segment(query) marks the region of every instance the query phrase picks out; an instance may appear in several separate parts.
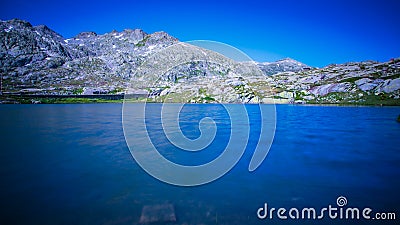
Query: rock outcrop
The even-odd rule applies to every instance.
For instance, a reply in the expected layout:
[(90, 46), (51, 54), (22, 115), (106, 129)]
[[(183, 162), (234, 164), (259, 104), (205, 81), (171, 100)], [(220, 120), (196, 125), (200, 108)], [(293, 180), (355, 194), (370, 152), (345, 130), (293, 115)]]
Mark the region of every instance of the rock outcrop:
[(271, 85), (274, 89), (283, 90), (293, 92), (295, 96), (295, 100), (301, 100), (305, 102), (316, 103), (354, 103), (379, 104), (389, 102), (396, 105), (400, 104), (400, 59), (393, 59), (389, 61), (382, 63), (371, 61), (346, 63), (344, 64), (334, 64), (319, 69), (315, 68), (305, 71), (295, 73), (291, 72), (280, 73), (273, 75), (268, 78)]

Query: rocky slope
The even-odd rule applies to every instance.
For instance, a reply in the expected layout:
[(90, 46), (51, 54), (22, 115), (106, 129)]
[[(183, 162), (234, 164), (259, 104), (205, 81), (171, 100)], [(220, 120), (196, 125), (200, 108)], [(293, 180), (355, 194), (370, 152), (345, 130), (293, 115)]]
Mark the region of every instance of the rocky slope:
[(168, 46), (178, 42), (178, 40), (164, 32), (157, 32), (153, 34), (148, 34), (138, 29), (119, 32), (114, 31), (103, 35), (98, 35), (93, 32), (84, 32), (71, 39), (65, 39), (45, 26), (33, 26), (28, 22), (15, 19), (13, 20), (0, 22), (0, 71), (2, 75), (2, 92), (9, 92), (21, 91), (30, 92), (37, 91), (43, 93), (81, 93), (87, 90), (87, 95), (94, 91), (108, 92), (125, 87), (131, 76), (147, 55), (154, 50)]
[(400, 59), (393, 59), (388, 62), (382, 63), (371, 61), (347, 63), (338, 65), (334, 64), (328, 66), (320, 69), (312, 69), (296, 73), (290, 72), (279, 73), (266, 78), (277, 94), (278, 98), (284, 99), (301, 103), (338, 103), (383, 104), (394, 104), (398, 105), (400, 101)]
[(370, 61), (349, 63), (338, 65), (330, 65), (321, 69), (313, 68), (289, 58), (273, 62), (260, 63), (250, 62), (236, 62), (218, 53), (181, 42), (164, 32), (148, 34), (138, 29), (133, 30), (127, 29), (121, 32), (114, 31), (101, 35), (91, 32), (83, 32), (68, 40), (45, 26), (33, 26), (25, 21), (15, 19), (8, 21), (0, 21), (0, 66), (2, 94), (13, 93), (48, 94), (98, 94), (137, 93), (148, 94), (151, 101), (186, 102), (195, 102), (298, 103), (346, 103), (369, 104), (399, 104), (400, 76), (400, 60), (396, 59), (383, 63)]

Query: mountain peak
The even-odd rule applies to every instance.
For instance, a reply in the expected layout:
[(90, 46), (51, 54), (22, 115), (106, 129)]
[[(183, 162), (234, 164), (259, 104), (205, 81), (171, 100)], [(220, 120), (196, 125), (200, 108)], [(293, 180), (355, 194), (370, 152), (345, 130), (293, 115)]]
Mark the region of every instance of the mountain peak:
[(155, 32), (149, 35), (148, 38), (147, 43), (151, 45), (152, 45), (162, 42), (160, 43), (172, 44), (179, 41), (178, 39), (174, 37), (163, 31), (158, 31), (160, 32)]
[(275, 62), (279, 62), (282, 61), (293, 62), (298, 62), (298, 61), (293, 59), (289, 57), (285, 57), (287, 58), (280, 59)]
[(127, 28), (129, 29), (125, 29), (121, 32), (129, 34), (131, 33), (142, 34), (147, 34), (141, 29), (137, 29), (139, 28), (134, 29), (131, 29)]
[(82, 32), (75, 36), (75, 38), (88, 38), (97, 36), (97, 33), (96, 33), (92, 31), (88, 31), (86, 32)]
[(164, 31), (159, 31), (157, 32), (153, 32), (155, 33), (151, 34), (152, 37), (156, 39), (172, 39), (179, 40), (175, 38), (170, 35)]
[(23, 27), (32, 27), (32, 25), (28, 22), (20, 19), (14, 18), (16, 19), (12, 19), (7, 21), (1, 21), (1, 22), (10, 24), (11, 25)]
[(276, 61), (274, 62), (268, 62), (258, 63), (259, 66), (262, 71), (267, 75), (271, 75), (282, 72), (289, 72), (287, 71), (296, 72), (306, 70), (310, 68), (309, 66), (296, 60), (287, 57)]

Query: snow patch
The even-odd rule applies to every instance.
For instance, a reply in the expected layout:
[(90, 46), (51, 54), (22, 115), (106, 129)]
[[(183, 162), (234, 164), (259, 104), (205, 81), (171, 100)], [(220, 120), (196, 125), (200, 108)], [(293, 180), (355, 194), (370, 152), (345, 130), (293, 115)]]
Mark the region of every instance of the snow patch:
[(8, 33), (9, 32), (13, 29), (13, 26), (10, 26), (7, 28), (3, 30)]
[(118, 35), (114, 34), (115, 38), (119, 38), (123, 36), (125, 34), (122, 33)]

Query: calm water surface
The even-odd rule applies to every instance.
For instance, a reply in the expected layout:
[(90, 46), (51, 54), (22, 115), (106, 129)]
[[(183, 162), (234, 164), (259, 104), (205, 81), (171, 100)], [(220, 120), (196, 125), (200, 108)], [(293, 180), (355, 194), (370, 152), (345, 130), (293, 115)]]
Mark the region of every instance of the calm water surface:
[[(160, 182), (147, 174), (134, 161), (125, 142), (121, 119), (122, 104), (74, 104), (70, 105), (0, 105), (0, 138), (1, 142), (0, 159), (0, 224), (138, 224), (143, 206), (169, 203), (174, 206), (177, 222), (171, 224), (237, 224), (326, 223), (322, 221), (304, 221), (258, 220), (256, 214), (257, 209), (265, 203), (272, 207), (313, 207), (318, 208), (336, 204), (337, 196), (346, 196), (349, 207), (371, 207), (374, 211), (395, 212), (400, 218), (400, 124), (395, 121), (400, 112), (400, 107), (350, 107), (277, 105), (277, 128), (274, 141), (266, 159), (258, 169), (250, 174), (247, 169), (258, 137), (250, 139), (246, 152), (234, 169), (217, 181), (197, 187), (177, 187)], [(168, 158), (182, 164), (195, 165), (211, 160), (220, 154), (228, 139), (229, 123), (224, 123), (226, 113), (217, 105), (188, 105), (184, 110), (183, 132), (189, 137), (194, 138), (200, 134), (196, 124), (204, 116), (215, 116), (218, 126), (217, 138), (213, 143), (216, 147), (205, 153), (184, 154), (167, 145), (161, 129), (151, 134), (152, 139), (162, 147), (160, 151)], [(255, 107), (248, 105), (252, 133), (256, 133), (261, 128), (257, 125), (260, 118)], [(153, 118), (148, 118), (150, 126), (160, 126), (156, 112)], [(331, 224), (370, 222), (334, 220)], [(154, 104), (154, 111), (160, 107)]]

